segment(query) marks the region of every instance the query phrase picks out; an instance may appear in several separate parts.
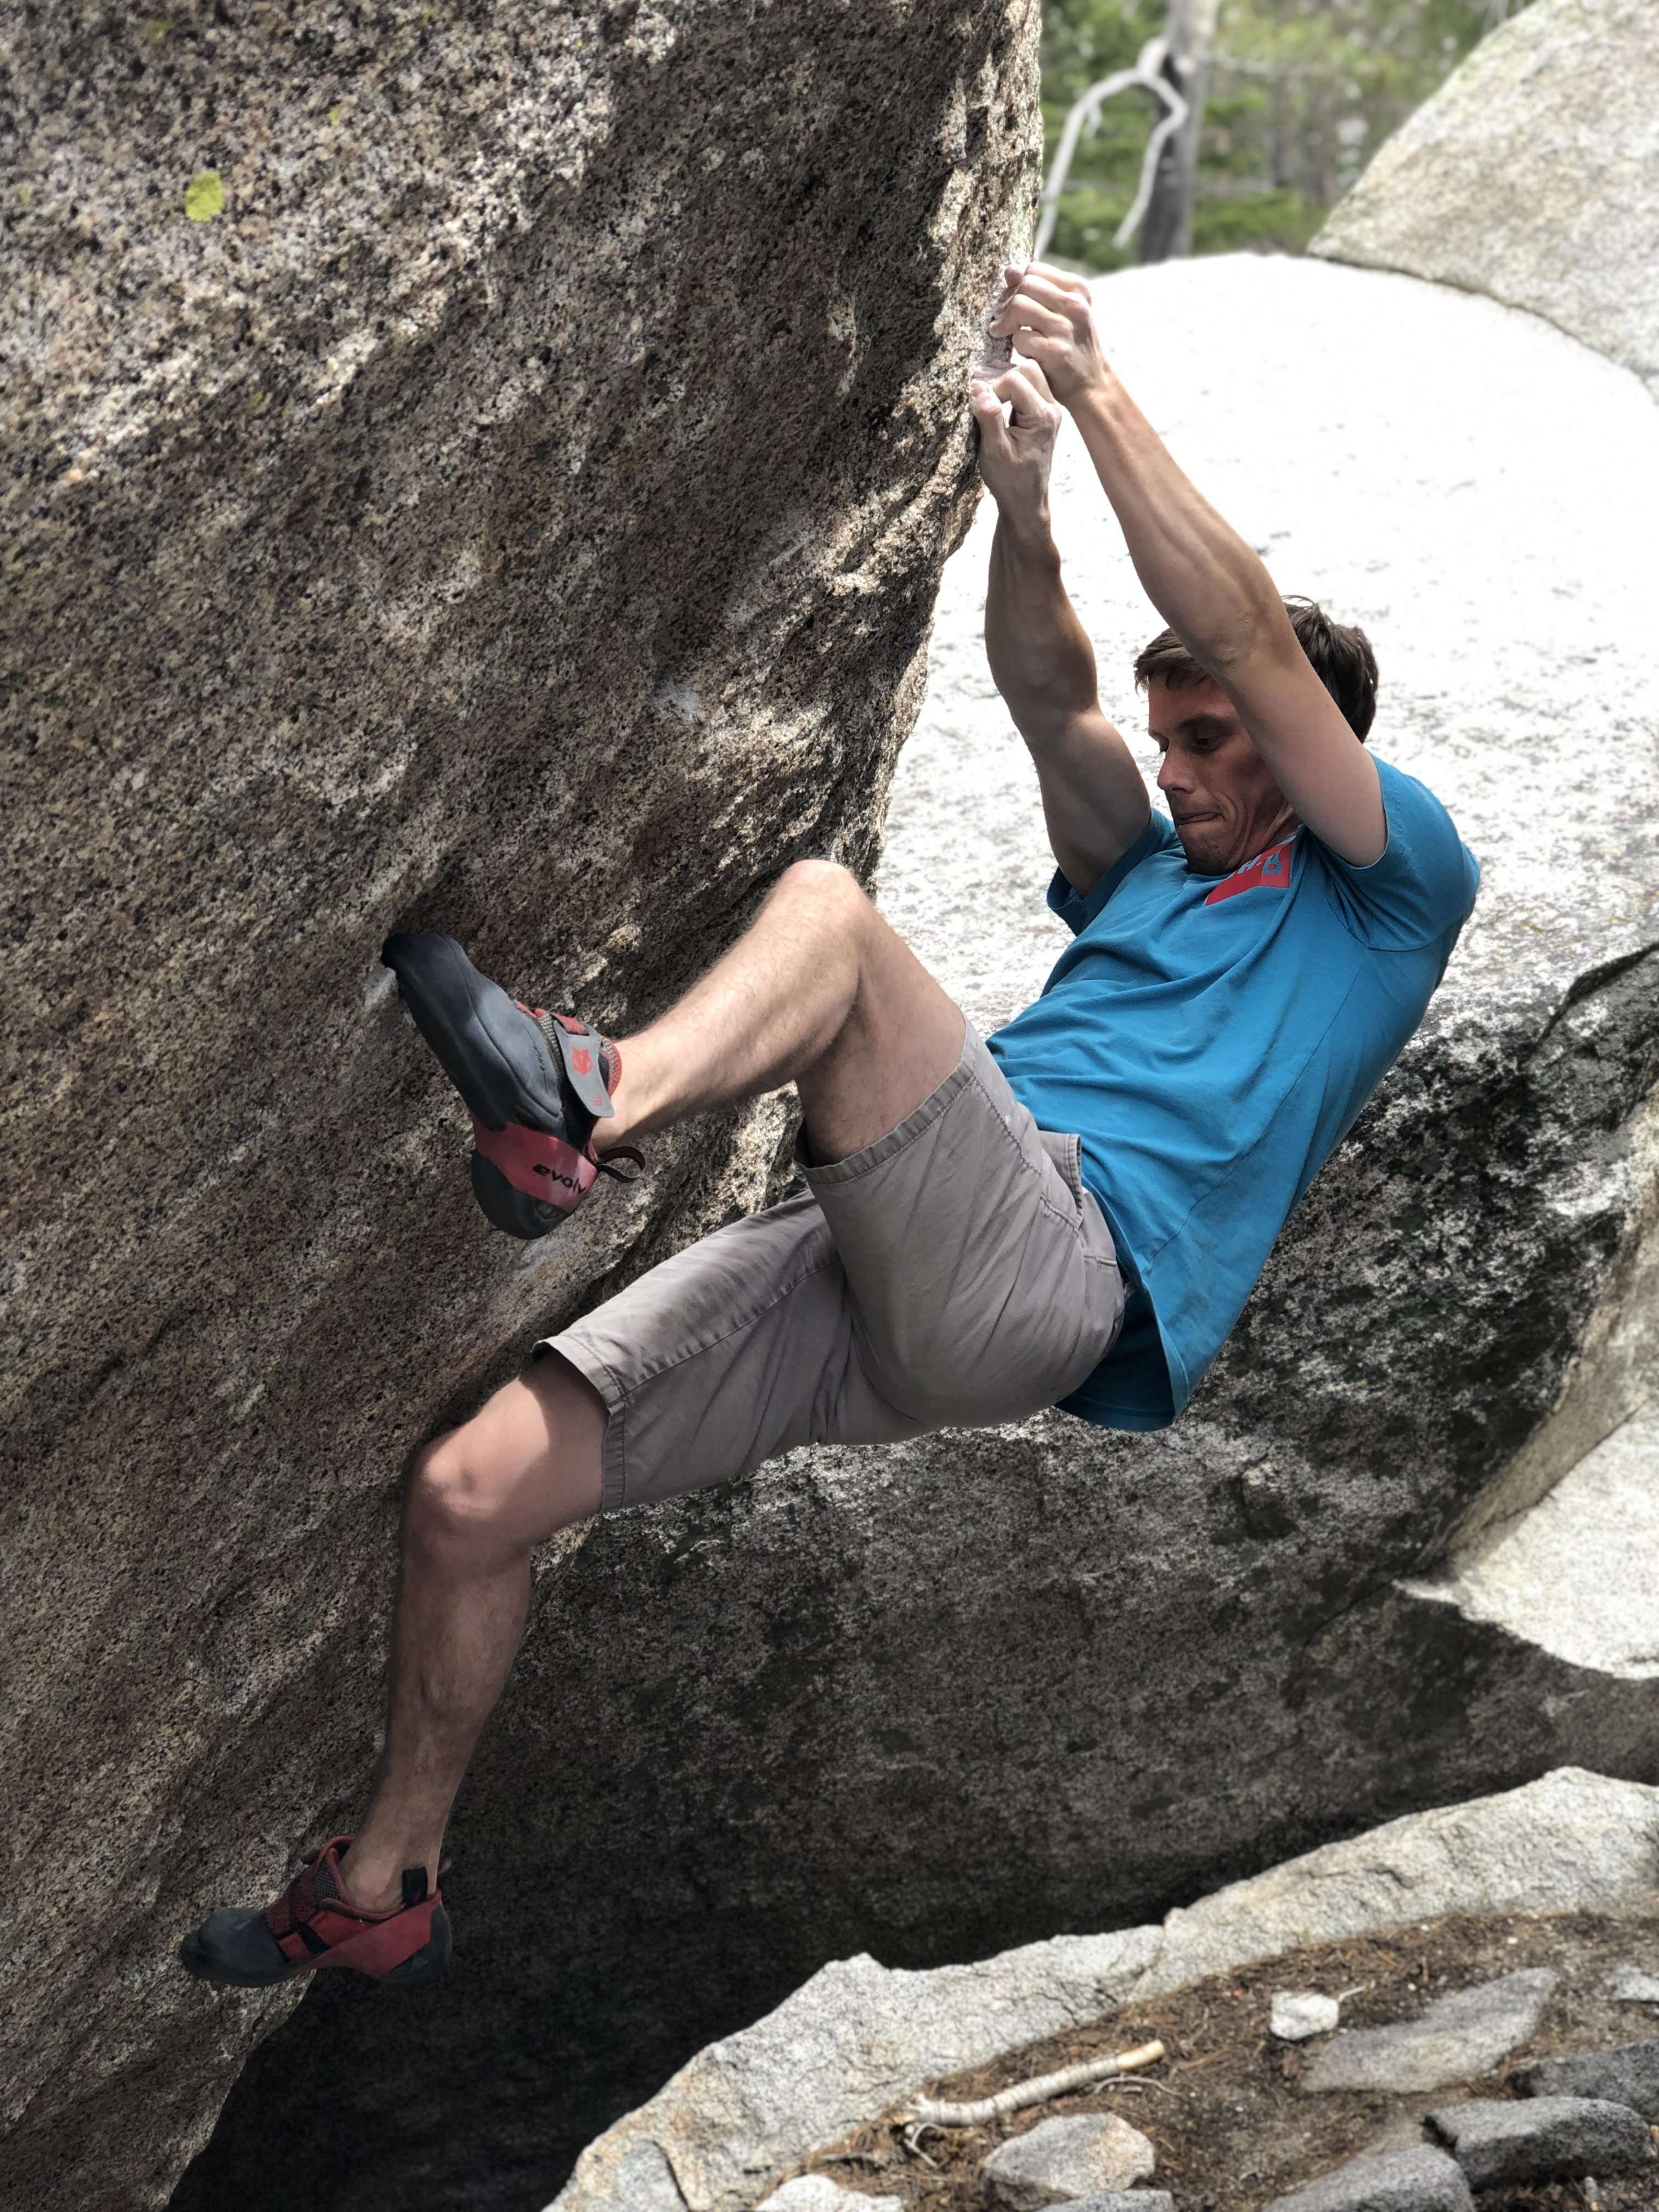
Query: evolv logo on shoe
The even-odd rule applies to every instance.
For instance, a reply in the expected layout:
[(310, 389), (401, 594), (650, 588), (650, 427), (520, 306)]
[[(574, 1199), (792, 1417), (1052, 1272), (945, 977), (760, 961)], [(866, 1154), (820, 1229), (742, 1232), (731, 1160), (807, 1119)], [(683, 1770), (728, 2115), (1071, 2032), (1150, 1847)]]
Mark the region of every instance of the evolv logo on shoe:
[(1206, 908), (1243, 892), (1259, 888), (1287, 890), (1291, 880), (1291, 856), (1295, 836), (1267, 850), (1218, 884), (1207, 896), (1203, 903)]

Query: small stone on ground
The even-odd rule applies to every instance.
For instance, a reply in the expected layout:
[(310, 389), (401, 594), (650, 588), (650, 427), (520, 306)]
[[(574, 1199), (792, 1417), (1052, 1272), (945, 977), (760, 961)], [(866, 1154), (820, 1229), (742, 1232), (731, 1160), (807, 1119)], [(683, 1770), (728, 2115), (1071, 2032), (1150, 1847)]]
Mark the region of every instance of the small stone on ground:
[(1451, 2157), (1431, 2147), (1420, 2145), (1412, 2148), (1357, 2158), (1301, 2190), (1275, 2199), (1265, 2212), (1472, 2212), (1473, 2200), (1463, 2171)]
[(1175, 2201), (1169, 2192), (1159, 2190), (1134, 2189), (1121, 2191), (1113, 2191), (1066, 2203), (1064, 2212), (1176, 2212)]
[(1567, 2180), (1588, 2175), (1603, 2179), (1636, 2171), (1652, 2156), (1646, 2125), (1629, 2106), (1604, 2100), (1550, 2097), (1510, 2101), (1480, 2100), (1440, 2109), (1427, 2115), (1430, 2127), (1447, 2142), (1474, 2188)]
[(1315, 2035), (1332, 2032), (1339, 2026), (1340, 2007), (1337, 1999), (1316, 1992), (1277, 1991), (1272, 1996), (1269, 2027), (1273, 2036), (1284, 2041), (1304, 2041)]
[(1420, 2019), (1378, 2028), (1341, 2031), (1314, 2057), (1300, 2086), (1309, 2093), (1356, 2089), (1402, 2093), (1427, 2090), (1485, 2074), (1533, 2033), (1558, 1978), (1547, 1968), (1535, 1968), (1446, 1995), (1430, 2005)]
[(1552, 2096), (1608, 2100), (1630, 2106), (1648, 2122), (1659, 2122), (1659, 2038), (1601, 2051), (1571, 2054), (1541, 2062), (1520, 2075), (1521, 2086), (1528, 2097)]
[(1615, 1997), (1624, 2002), (1659, 2005), (1659, 1978), (1632, 1964), (1624, 1964), (1613, 1969), (1609, 1978), (1610, 1986)]
[(1102, 2197), (1085, 2197), (1066, 2205), (1066, 2212), (1175, 2212), (1175, 2202), (1168, 2190), (1109, 2190)]
[(796, 2178), (783, 2184), (757, 2208), (757, 2212), (894, 2212), (896, 2200), (890, 2197), (876, 2197), (841, 2187), (827, 2176), (816, 2174)]
[(981, 2177), (988, 2201), (1006, 2212), (1043, 2212), (1053, 2205), (1075, 2206), (1078, 2201), (1126, 2190), (1153, 2173), (1157, 2157), (1152, 2142), (1117, 2114), (1051, 2118), (1003, 2144), (983, 2162)]

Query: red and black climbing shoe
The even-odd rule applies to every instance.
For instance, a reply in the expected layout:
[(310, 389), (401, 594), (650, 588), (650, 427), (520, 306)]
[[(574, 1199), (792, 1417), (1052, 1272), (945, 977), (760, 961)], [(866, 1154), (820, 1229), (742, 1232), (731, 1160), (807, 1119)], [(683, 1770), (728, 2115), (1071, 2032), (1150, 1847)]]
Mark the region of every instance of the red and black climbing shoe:
[(451, 1931), (440, 1891), (429, 1892), (425, 1868), (407, 1869), (402, 1875), (403, 1902), (387, 1911), (369, 1911), (348, 1899), (339, 1863), (352, 1838), (334, 1838), (270, 1905), (260, 1909), (216, 1910), (179, 1947), (180, 1961), (197, 1979), (244, 1987), (270, 1985), (307, 1971), (346, 1966), (391, 1984), (408, 1986), (435, 1980), (445, 1972), (452, 1952)]
[(580, 1205), (600, 1173), (629, 1182), (617, 1160), (641, 1164), (639, 1153), (627, 1147), (604, 1159), (593, 1150), (593, 1129), (614, 1112), (611, 1097), (621, 1069), (616, 1046), (576, 1018), (528, 1007), (477, 971), (454, 939), (432, 933), (398, 933), (386, 939), (380, 958), (395, 974), (406, 1009), (465, 1102), (472, 1118), (474, 1141), (470, 1175), (477, 1201), (494, 1226), (526, 1241), (545, 1235)]

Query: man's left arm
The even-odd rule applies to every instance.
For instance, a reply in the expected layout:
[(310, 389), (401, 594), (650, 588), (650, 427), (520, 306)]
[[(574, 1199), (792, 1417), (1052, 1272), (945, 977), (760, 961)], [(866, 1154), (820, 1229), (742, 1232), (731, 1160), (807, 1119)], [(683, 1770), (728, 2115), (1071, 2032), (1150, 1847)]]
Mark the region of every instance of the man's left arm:
[(1007, 272), (1012, 295), (991, 328), (1042, 367), (1054, 397), (1072, 413), (1124, 534), (1130, 556), (1147, 596), (1205, 671), (1224, 690), (1282, 792), (1301, 820), (1340, 858), (1361, 867), (1375, 863), (1388, 847), (1388, 830), (1377, 769), (1302, 650), (1279, 594), (1261, 560), (1188, 481), (1107, 362), (1096, 331), (1087, 282), (1041, 264)]

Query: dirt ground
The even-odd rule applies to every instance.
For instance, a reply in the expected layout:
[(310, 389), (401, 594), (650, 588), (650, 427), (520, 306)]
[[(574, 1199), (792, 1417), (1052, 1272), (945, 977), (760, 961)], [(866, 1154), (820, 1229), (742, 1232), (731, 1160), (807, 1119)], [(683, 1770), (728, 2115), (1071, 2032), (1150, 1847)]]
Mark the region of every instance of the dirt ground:
[[(1388, 2137), (1390, 2144), (1420, 2140), (1417, 2122), (1426, 2110), (1467, 2098), (1509, 2094), (1509, 2078), (1532, 2061), (1563, 2051), (1607, 2047), (1659, 2033), (1653, 2008), (1611, 1998), (1607, 1970), (1626, 1961), (1659, 1973), (1659, 1920), (1576, 1914), (1445, 1917), (1366, 1941), (1308, 1948), (1202, 1984), (1006, 2055), (985, 2068), (924, 2086), (928, 2095), (977, 2100), (1021, 2079), (1160, 2039), (1169, 2055), (1146, 2073), (1030, 2109), (991, 2127), (926, 2134), (915, 2154), (891, 2115), (876, 2119), (799, 2168), (919, 2212), (985, 2212), (977, 2168), (996, 2145), (1051, 2117), (1115, 2109), (1157, 2146), (1156, 2185), (1170, 2191), (1179, 2212), (1252, 2212)], [(1376, 2027), (1414, 2018), (1438, 1996), (1528, 1966), (1552, 1966), (1560, 1978), (1534, 2036), (1492, 2073), (1419, 2094), (1298, 2092), (1305, 2046), (1279, 2044), (1267, 2032), (1270, 1996), (1275, 1990), (1359, 1990), (1342, 2003), (1343, 2027)], [(1480, 2212), (1659, 2211), (1659, 2162), (1647, 2173), (1587, 2190), (1577, 2183), (1482, 2193)]]

